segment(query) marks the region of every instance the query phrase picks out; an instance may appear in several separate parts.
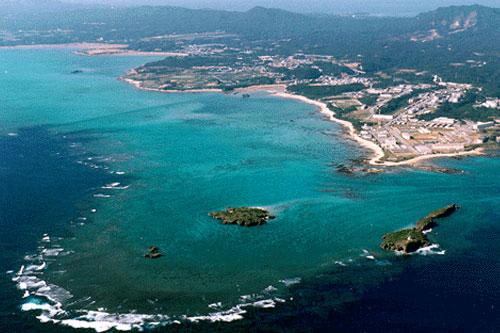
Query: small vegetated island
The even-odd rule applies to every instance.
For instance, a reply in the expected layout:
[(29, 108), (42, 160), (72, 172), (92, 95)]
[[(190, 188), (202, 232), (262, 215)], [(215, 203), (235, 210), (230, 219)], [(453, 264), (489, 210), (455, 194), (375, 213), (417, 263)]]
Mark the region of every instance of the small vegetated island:
[(233, 224), (241, 226), (249, 227), (262, 225), (267, 223), (269, 219), (273, 219), (276, 217), (272, 215), (267, 210), (259, 208), (245, 207), (238, 208), (228, 208), (223, 211), (217, 211), (209, 213), (209, 216), (222, 221), (223, 224)]
[(457, 204), (452, 204), (434, 211), (417, 222), (415, 227), (401, 230), (385, 234), (381, 246), (384, 250), (388, 250), (401, 252), (408, 254), (416, 251), (424, 247), (431, 245), (431, 243), (427, 237), (425, 232), (428, 231), (437, 225), (436, 220), (447, 217), (454, 213), (459, 208)]

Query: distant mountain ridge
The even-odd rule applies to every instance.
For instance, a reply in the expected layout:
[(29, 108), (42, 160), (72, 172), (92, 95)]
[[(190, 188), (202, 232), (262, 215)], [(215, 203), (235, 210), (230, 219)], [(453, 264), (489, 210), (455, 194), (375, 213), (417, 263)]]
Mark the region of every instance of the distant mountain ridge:
[(421, 14), (416, 17), (417, 22), (429, 29), (436, 29), (438, 32), (446, 34), (451, 34), (472, 29), (475, 30), (488, 29), (499, 30), (500, 12), (500, 8), (493, 8), (476, 5), (471, 6), (456, 6), (440, 8), (434, 11)]
[[(498, 85), (500, 44), (500, 9), (475, 5), (445, 7), (413, 17), (356, 17), (325, 15), (305, 15), (278, 9), (258, 7), (242, 12), (159, 6), (121, 7), (75, 7), (52, 0), (43, 0), (41, 6), (47, 10), (31, 14), (26, 12), (21, 15), (10, 14), (6, 15), (0, 14), (0, 30), (9, 31), (15, 35), (19, 31), (39, 31), (39, 35), (31, 33), (6, 40), (0, 40), (0, 44), (90, 42), (127, 43), (132, 49), (172, 51), (176, 46), (175, 42), (152, 38), (159, 36), (223, 31), (240, 37), (241, 41), (268, 41), (275, 46), (272, 51), (284, 55), (300, 52), (314, 54), (326, 54), (353, 60), (361, 57), (365, 70), (373, 72), (389, 68), (402, 67), (425, 69), (450, 75)], [(450, 69), (450, 63), (462, 64), (467, 62), (482, 63), (474, 69), (474, 78), (469, 70), (465, 74), (456, 69)], [(34, 1), (24, 0), (28, 6)], [(239, 41), (232, 39), (233, 44)]]
[(398, 22), (397, 26), (392, 27), (392, 33), (397, 34), (413, 28), (417, 32), (435, 29), (440, 33), (448, 34), (461, 29), (480, 28), (499, 28), (500, 9), (481, 6), (457, 6), (441, 8), (431, 12), (424, 13), (412, 18), (373, 18), (367, 17), (357, 18), (329, 15), (308, 15), (295, 13), (280, 9), (255, 7), (245, 12), (237, 12), (203, 9), (190, 9), (169, 6), (107, 7), (82, 6), (64, 3), (57, 0), (19, 0), (8, 0), (0, 3), (0, 8), (22, 8), (26, 9), (35, 7), (49, 11), (41, 17), (37, 14), (16, 18), (19, 22), (8, 22), (16, 26), (35, 26), (45, 27), (56, 26), (64, 28), (80, 27), (89, 21), (105, 23), (109, 30), (123, 30), (130, 24), (129, 32), (141, 33), (146, 36), (156, 33), (189, 32), (202, 32), (220, 30), (248, 35), (259, 34), (274, 37), (313, 33), (319, 31), (352, 30), (364, 31), (364, 26), (371, 30), (373, 22), (379, 23), (377, 30), (391, 30), (382, 23)]
[[(353, 51), (358, 52), (367, 46), (388, 43), (394, 40), (433, 41), (437, 39), (452, 38), (462, 32), (470, 32), (470, 38), (486, 40), (493, 43), (500, 32), (500, 9), (480, 6), (458, 6), (442, 8), (410, 18), (378, 18), (366, 17), (356, 18), (341, 16), (320, 15), (316, 16), (293, 13), (286, 10), (257, 7), (245, 12), (234, 12), (215, 10), (205, 10), (160, 6), (124, 7), (74, 7), (55, 0), (22, 0), (21, 7), (28, 8), (33, 5), (45, 9), (34, 14), (25, 13), (18, 15), (0, 15), (0, 29), (10, 31), (21, 30), (49, 30), (58, 29), (74, 31), (72, 40), (89, 41), (101, 40), (108, 41), (128, 41), (142, 38), (175, 33), (188, 33), (218, 31), (224, 31), (241, 35), (249, 39), (274, 39), (291, 38), (302, 45), (323, 44), (325, 52), (336, 52), (331, 41), (335, 41), (337, 50), (347, 49), (346, 44), (351, 41)], [(9, 8), (14, 1), (3, 2), (4, 8)]]

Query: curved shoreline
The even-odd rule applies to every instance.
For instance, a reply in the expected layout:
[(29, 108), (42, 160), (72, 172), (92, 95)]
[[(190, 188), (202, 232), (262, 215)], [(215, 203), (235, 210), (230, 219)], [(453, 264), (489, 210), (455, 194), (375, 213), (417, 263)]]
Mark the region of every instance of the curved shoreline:
[(44, 50), (67, 49), (74, 50), (75, 54), (83, 56), (133, 56), (156, 57), (182, 57), (188, 55), (183, 53), (154, 51), (139, 51), (128, 49), (129, 44), (115, 44), (82, 42), (80, 43), (48, 44), (30, 44), (6, 46), (0, 46), (0, 50)]
[(371, 165), (385, 165), (382, 163), (377, 162), (386, 155), (385, 154), (382, 148), (373, 142), (368, 140), (364, 139), (357, 134), (356, 130), (352, 124), (348, 121), (339, 119), (335, 117), (335, 112), (329, 109), (325, 103), (318, 101), (310, 99), (304, 96), (291, 94), (289, 93), (283, 92), (281, 93), (274, 93), (273, 95), (278, 97), (297, 100), (307, 104), (313, 105), (319, 108), (320, 113), (324, 114), (329, 120), (337, 123), (343, 126), (348, 129), (349, 135), (355, 141), (361, 146), (368, 149), (372, 151), (372, 158), (367, 162)]
[[(328, 117), (329, 120), (340, 124), (349, 130), (349, 136), (356, 141), (359, 145), (372, 151), (373, 155), (368, 164), (381, 166), (385, 164), (377, 162), (386, 155), (385, 154), (382, 148), (373, 142), (362, 138), (356, 133), (356, 130), (350, 122), (336, 118), (334, 112), (330, 110), (325, 103), (315, 100), (310, 99), (304, 96), (292, 94), (285, 91), (287, 87), (285, 84), (272, 84), (270, 85), (260, 85), (237, 89), (234, 91), (241, 93), (246, 93), (265, 92), (277, 97), (296, 100), (306, 104), (312, 105), (317, 107), (321, 113)], [(224, 91), (220, 89), (202, 89), (180, 90), (163, 90), (155, 88), (147, 88), (142, 86), (140, 81), (134, 80), (127, 78), (120, 78), (121, 80), (134, 86), (135, 88), (146, 91), (152, 91), (166, 93), (197, 93), (214, 92), (221, 93)]]
[(368, 160), (368, 164), (375, 166), (384, 166), (388, 167), (399, 166), (413, 166), (423, 161), (436, 158), (464, 156), (480, 156), (485, 154), (483, 148), (478, 148), (473, 150), (454, 153), (446, 153), (422, 155), (414, 157), (410, 159), (397, 162), (385, 161), (381, 162), (380, 160), (385, 157), (385, 153), (381, 147), (372, 141), (363, 138), (359, 136), (351, 122), (336, 118), (334, 112), (328, 108), (326, 104), (322, 102), (310, 99), (304, 96), (291, 94), (286, 92), (273, 93), (274, 96), (297, 100), (318, 107), (320, 112), (328, 117), (329, 120), (340, 124), (348, 129), (350, 137), (356, 141), (359, 145), (372, 151), (372, 157)]
[[(362, 138), (357, 132), (351, 122), (344, 120), (335, 117), (335, 112), (329, 109), (326, 103), (300, 95), (290, 93), (286, 91), (287, 84), (269, 84), (267, 85), (258, 85), (235, 89), (238, 93), (245, 93), (266, 92), (274, 96), (289, 99), (293, 99), (308, 104), (316, 106), (329, 120), (337, 123), (347, 128), (350, 137), (362, 147), (372, 151), (371, 155), (367, 163), (373, 166), (393, 167), (398, 166), (414, 166), (423, 161), (443, 157), (472, 156), (477, 156), (484, 155), (484, 149), (480, 147), (473, 150), (454, 153), (444, 153), (421, 155), (413, 157), (409, 159), (396, 162), (386, 161), (381, 161), (386, 155), (382, 147), (373, 141)], [(89, 43), (83, 42), (81, 43), (51, 44), (17, 45), (11, 46), (0, 46), (0, 50), (5, 49), (60, 49), (64, 48), (84, 50), (89, 51), (87, 53), (76, 51), (77, 54), (89, 56), (97, 56), (101, 55), (116, 56), (185, 56), (182, 54), (167, 52), (147, 52), (135, 51), (126, 49), (128, 45), (124, 44)], [(156, 88), (149, 88), (142, 86), (141, 81), (134, 80), (124, 77), (118, 78), (140, 90), (167, 93), (222, 93), (225, 91), (218, 88), (175, 90), (163, 90)]]
[(140, 81), (122, 77), (118, 79), (129, 84), (140, 90), (156, 92), (167, 93), (208, 93), (210, 92), (223, 93), (223, 89), (201, 89), (179, 90), (164, 90), (156, 88), (150, 88), (144, 87), (142, 86)]
[(454, 153), (445, 153), (425, 155), (417, 156), (408, 160), (397, 162), (387, 162), (379, 163), (376, 165), (393, 166), (405, 166), (410, 165), (410, 166), (418, 164), (419, 162), (435, 158), (453, 157), (468, 156), (480, 156), (485, 155), (483, 148), (477, 148), (470, 151), (466, 151)]
[[(383, 149), (379, 145), (372, 141), (363, 138), (359, 135), (351, 122), (344, 120), (335, 117), (335, 112), (329, 109), (326, 103), (300, 95), (290, 93), (286, 91), (287, 86), (284, 84), (273, 84), (269, 85), (258, 85), (234, 90), (239, 93), (246, 93), (265, 92), (277, 97), (287, 99), (292, 99), (310, 105), (316, 106), (320, 112), (327, 117), (329, 121), (333, 121), (345, 127), (348, 131), (349, 137), (355, 141), (362, 147), (371, 151), (370, 157), (367, 163), (373, 166), (389, 167), (406, 166), (415, 166), (421, 162), (436, 158), (466, 156), (479, 156), (484, 155), (484, 149), (480, 147), (473, 150), (454, 153), (445, 153), (431, 154), (416, 156), (406, 160), (396, 162), (386, 161), (381, 161), (386, 155)], [(210, 92), (223, 93), (223, 89), (202, 89), (180, 90), (164, 90), (153, 88), (147, 88), (142, 86), (140, 81), (124, 78), (119, 78), (141, 90), (168, 93), (205, 93)]]

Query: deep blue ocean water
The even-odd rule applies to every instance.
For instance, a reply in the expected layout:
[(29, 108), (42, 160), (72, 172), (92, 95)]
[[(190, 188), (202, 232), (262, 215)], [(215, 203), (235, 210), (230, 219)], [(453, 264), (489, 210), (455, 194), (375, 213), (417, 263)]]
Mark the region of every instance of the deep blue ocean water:
[[(138, 91), (115, 78), (128, 69), (150, 60), (145, 58), (83, 57), (73, 55), (70, 50), (5, 50), (0, 52), (0, 267), (3, 273), (0, 282), (0, 332), (65, 332), (88, 323), (101, 328), (121, 322), (119, 328), (144, 327), (158, 321), (170, 324), (157, 330), (220, 331), (249, 331), (420, 332), (497, 332), (500, 326), (500, 288), (499, 163), (497, 158), (447, 159), (435, 163), (466, 171), (458, 176), (394, 168), (383, 174), (348, 176), (335, 172), (335, 165), (363, 157), (365, 152), (344, 137), (340, 127), (325, 120), (310, 106), (257, 93), (249, 99), (222, 94), (174, 95)], [(463, 208), (436, 228), (430, 236), (439, 247), (434, 253), (406, 258), (383, 252), (378, 247), (382, 234), (410, 225), (429, 211), (455, 201)], [(209, 211), (237, 205), (265, 206), (279, 217), (262, 228), (244, 229), (221, 225), (207, 217)], [(45, 282), (50, 288), (30, 287), (25, 299), (12, 279), (23, 264), (31, 283)], [(141, 257), (150, 244), (158, 245), (166, 255), (153, 263)], [(47, 305), (57, 310), (57, 300), (65, 312), (47, 316), (47, 310), (21, 311), (21, 307)], [(43, 323), (38, 319), (67, 321)], [(83, 74), (70, 74), (75, 69), (83, 69)], [(215, 319), (240, 319), (224, 323)]]

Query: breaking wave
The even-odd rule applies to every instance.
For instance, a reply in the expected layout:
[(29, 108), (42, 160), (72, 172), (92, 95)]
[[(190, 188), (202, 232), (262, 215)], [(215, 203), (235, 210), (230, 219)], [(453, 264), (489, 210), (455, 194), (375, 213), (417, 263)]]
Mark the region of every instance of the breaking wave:
[[(37, 312), (36, 318), (42, 323), (50, 323), (77, 329), (92, 329), (98, 332), (105, 332), (113, 329), (119, 331), (142, 330), (173, 324), (180, 324), (185, 321), (194, 323), (203, 321), (212, 322), (229, 322), (237, 320), (241, 320), (249, 307), (260, 308), (273, 308), (278, 304), (286, 301), (273, 295), (279, 289), (271, 285), (258, 294), (240, 296), (241, 303), (226, 309), (221, 302), (210, 304), (206, 307), (211, 310), (205, 315), (198, 315), (190, 316), (186, 315), (173, 317), (165, 314), (115, 313), (107, 312), (101, 308), (94, 310), (82, 308), (82, 306), (93, 304), (90, 297), (76, 300), (68, 290), (44, 280), (43, 276), (50, 263), (55, 261), (56, 257), (72, 254), (53, 242), (54, 238), (44, 234), (39, 243), (38, 253), (25, 256), (25, 264), (20, 267), (18, 271), (8, 271), (19, 290), (23, 291), (24, 302), (21, 306), (21, 310)], [(286, 287), (300, 282), (300, 278), (280, 280)], [(75, 305), (80, 305), (80, 308), (74, 309)]]

